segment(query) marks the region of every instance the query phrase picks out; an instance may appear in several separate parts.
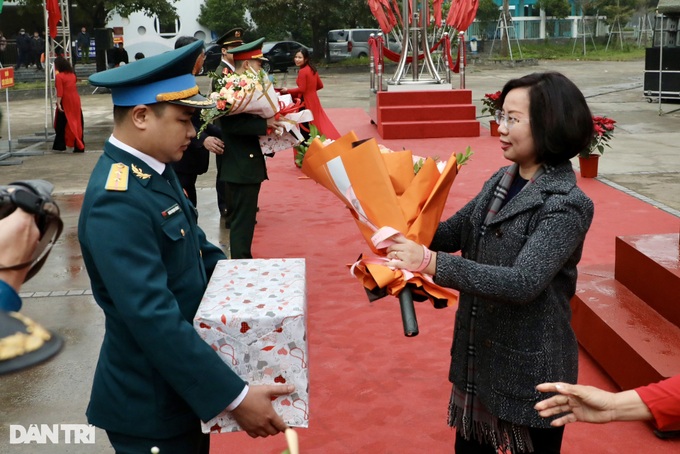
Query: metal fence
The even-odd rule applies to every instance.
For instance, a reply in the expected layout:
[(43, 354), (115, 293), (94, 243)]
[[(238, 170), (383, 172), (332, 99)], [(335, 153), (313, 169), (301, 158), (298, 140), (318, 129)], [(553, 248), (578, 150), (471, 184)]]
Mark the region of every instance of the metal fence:
[[(606, 36), (609, 31), (607, 25), (604, 20), (605, 16), (594, 17), (590, 16), (585, 16), (585, 29), (581, 23), (583, 18), (579, 16), (571, 16), (561, 19), (546, 17), (542, 26), (542, 17), (512, 17), (512, 24), (515, 36), (510, 37), (522, 40), (534, 40), (554, 38), (576, 38), (583, 35), (584, 31), (594, 37), (601, 36)], [(468, 29), (466, 33), (467, 37), (476, 37), (480, 39), (487, 39), (500, 38), (500, 29), (495, 22), (482, 23), (475, 21)]]

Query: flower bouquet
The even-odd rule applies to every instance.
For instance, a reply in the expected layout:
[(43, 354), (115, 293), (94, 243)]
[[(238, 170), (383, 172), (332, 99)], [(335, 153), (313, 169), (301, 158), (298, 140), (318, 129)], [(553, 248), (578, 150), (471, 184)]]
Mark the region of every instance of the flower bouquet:
[[(470, 152), (453, 156), (447, 161), (436, 162), (431, 158), (414, 157), (410, 150), (394, 151), (381, 148), (375, 140), (371, 139), (358, 144), (355, 133), (351, 132), (325, 147), (319, 139), (314, 139), (308, 149), (302, 164), (303, 173), (332, 192), (347, 206), (372, 252), (372, 256), (362, 254), (357, 262), (351, 265), (351, 272), (364, 286), (371, 301), (389, 295), (399, 296), (404, 314), (404, 302), (401, 297), (405, 291), (412, 292), (414, 299), (430, 299), (437, 308), (455, 304), (457, 296), (453, 291), (436, 285), (431, 276), (416, 272), (391, 268), (387, 264), (386, 249), (389, 238), (383, 237), (384, 227), (390, 227), (412, 240), (425, 245), (429, 245), (438, 226), (450, 188), (462, 163), (470, 156)], [(404, 315), (404, 331), (407, 336), (418, 334), (408, 334)]]
[(309, 147), (314, 139), (318, 137), (324, 146), (330, 143), (332, 143), (332, 139), (327, 139), (324, 135), (319, 132), (315, 125), (310, 124), (310, 134), (308, 139), (303, 141), (294, 147), (294, 159), (295, 165), (299, 168), (301, 168), (304, 157)]
[(605, 146), (610, 147), (609, 141), (613, 138), (616, 121), (605, 116), (593, 116), (594, 133), (588, 148), (587, 148), (579, 153), (580, 157), (588, 158), (589, 156), (598, 154), (603, 155)]
[(311, 111), (303, 109), (302, 103), (293, 103), (292, 98), (288, 95), (279, 96), (265, 71), (255, 72), (249, 71), (242, 74), (234, 73), (223, 74), (217, 78), (216, 86), (220, 89), (209, 94), (209, 98), (215, 102), (216, 106), (210, 109), (204, 109), (201, 113), (201, 117), (204, 123), (199, 133), (210, 123), (223, 116), (247, 113), (264, 118), (278, 116), (286, 121), (283, 130), (269, 131), (267, 135), (260, 138), (260, 143), (263, 153), (272, 153), (290, 148), (304, 140), (299, 130), (299, 124), (313, 120)]
[(209, 123), (225, 115), (234, 115), (240, 113), (250, 113), (265, 118), (269, 118), (275, 115), (279, 110), (278, 97), (273, 85), (264, 71), (255, 72), (249, 71), (242, 74), (234, 73), (225, 74), (217, 78), (216, 86), (220, 87), (218, 91), (210, 93), (209, 98), (217, 104), (214, 108), (202, 110), (201, 116), (205, 124)]

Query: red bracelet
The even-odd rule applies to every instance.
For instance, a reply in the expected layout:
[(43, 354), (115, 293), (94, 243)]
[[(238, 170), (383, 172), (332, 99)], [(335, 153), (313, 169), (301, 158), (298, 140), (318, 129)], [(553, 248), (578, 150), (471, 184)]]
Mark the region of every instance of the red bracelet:
[(416, 270), (413, 271), (417, 272), (421, 272), (426, 269), (429, 265), (432, 258), (432, 252), (428, 248), (423, 245), (422, 244), (423, 252), (423, 258), (419, 266)]

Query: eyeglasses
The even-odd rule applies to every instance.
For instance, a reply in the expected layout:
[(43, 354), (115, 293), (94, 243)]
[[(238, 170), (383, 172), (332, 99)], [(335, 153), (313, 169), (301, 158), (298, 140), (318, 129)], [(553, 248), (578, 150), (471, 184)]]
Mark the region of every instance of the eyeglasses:
[(494, 117), (496, 123), (500, 126), (504, 126), (508, 131), (511, 130), (514, 125), (521, 122), (520, 120), (515, 117), (508, 116), (504, 114), (500, 110), (496, 110)]

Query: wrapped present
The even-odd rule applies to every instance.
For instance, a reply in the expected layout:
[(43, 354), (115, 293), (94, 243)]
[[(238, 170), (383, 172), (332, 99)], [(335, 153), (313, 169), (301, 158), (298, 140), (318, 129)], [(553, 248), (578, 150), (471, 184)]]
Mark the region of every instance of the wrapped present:
[[(308, 399), (309, 387), (306, 324), (306, 287), (304, 259), (250, 259), (246, 260), (224, 260), (217, 263), (194, 320), (194, 326), (198, 333), (220, 356), (238, 374), (251, 385), (264, 384), (293, 384), (296, 388), (293, 394), (278, 397), (273, 402), (274, 409), (290, 427), (308, 427)], [(241, 430), (230, 413), (225, 411), (210, 421), (202, 423), (203, 433), (233, 432)]]
[(266, 155), (293, 148), (295, 146), (302, 142), (290, 132), (286, 132), (280, 135), (274, 133), (268, 134), (264, 136), (260, 136), (259, 141), (262, 153)]
[(294, 102), (289, 94), (279, 95), (278, 100), (279, 109), (277, 113), (277, 119), (282, 120), (283, 124), (283, 130), (274, 131), (264, 136), (260, 136), (259, 140), (261, 149), (263, 153), (268, 154), (274, 153), (292, 148), (303, 142), (304, 138), (300, 131), (300, 125), (309, 122), (313, 120), (313, 113), (309, 110), (303, 109), (303, 105), (300, 101)]

